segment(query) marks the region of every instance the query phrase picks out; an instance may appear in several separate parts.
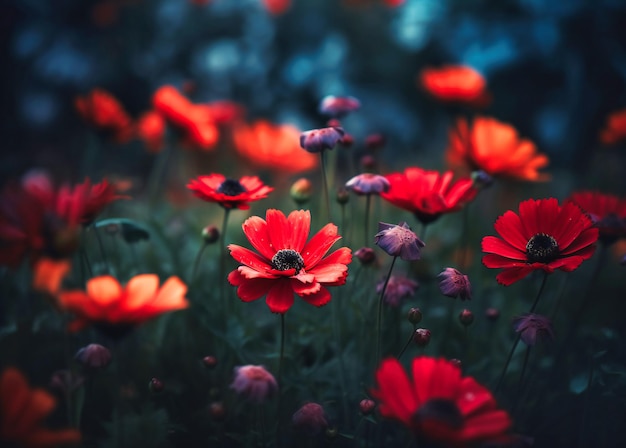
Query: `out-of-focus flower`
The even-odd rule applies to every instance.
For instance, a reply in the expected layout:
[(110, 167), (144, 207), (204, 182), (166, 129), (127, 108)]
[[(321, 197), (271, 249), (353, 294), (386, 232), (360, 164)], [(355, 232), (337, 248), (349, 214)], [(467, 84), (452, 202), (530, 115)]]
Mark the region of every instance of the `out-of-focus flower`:
[(486, 316), (488, 320), (492, 321), (492, 322), (497, 320), (498, 319), (500, 315), (500, 311), (496, 308), (490, 307), (485, 310), (485, 316)]
[(621, 238), (626, 237), (626, 200), (622, 199), (615, 195), (593, 191), (581, 191), (572, 194), (569, 199), (578, 205), (589, 215), (595, 226), (599, 231), (599, 240), (606, 244), (611, 244)]
[(74, 356), (77, 361), (86, 368), (92, 370), (102, 369), (110, 364), (112, 357), (111, 353), (109, 349), (99, 344), (92, 343), (78, 350)]
[[(401, 305), (403, 299), (413, 297), (420, 285), (415, 281), (402, 276), (392, 275), (389, 279), (385, 293), (384, 299), (386, 304), (392, 307), (397, 307)], [(385, 280), (383, 279), (376, 284), (376, 293), (381, 294)]]
[(343, 187), (340, 187), (337, 191), (336, 196), (336, 200), (338, 204), (343, 205), (347, 204), (349, 201), (350, 195), (348, 191)]
[(468, 326), (472, 324), (474, 320), (474, 315), (471, 311), (467, 309), (463, 309), (459, 314), (459, 320), (462, 325), (467, 327)]
[(236, 208), (242, 210), (246, 210), (250, 208), (249, 202), (252, 202), (266, 198), (269, 193), (273, 191), (273, 188), (266, 185), (256, 176), (244, 176), (238, 180), (234, 179), (228, 178), (221, 174), (211, 173), (212, 174), (199, 176), (195, 179), (191, 179), (186, 187), (192, 191), (195, 196), (205, 201), (217, 203), (226, 209), (231, 209)]
[(388, 254), (392, 256), (398, 256), (404, 260), (412, 261), (420, 259), (420, 251), (425, 245), (410, 228), (406, 222), (403, 222), (398, 225), (384, 223), (380, 222), (378, 228), (378, 232), (375, 236), (375, 243), (380, 247)]
[(269, 13), (273, 15), (279, 15), (285, 13), (291, 6), (291, 0), (261, 0), (264, 6)]
[(49, 384), (50, 388), (58, 391), (64, 394), (71, 394), (81, 387), (85, 383), (85, 378), (80, 374), (68, 369), (63, 370), (54, 371)]
[(220, 126), (225, 126), (232, 125), (240, 121), (244, 116), (246, 112), (243, 106), (235, 102), (228, 100), (218, 100), (203, 104), (198, 105), (205, 108), (213, 119), (214, 123)]
[(154, 274), (142, 274), (134, 277), (123, 287), (114, 277), (107, 275), (95, 277), (88, 281), (86, 290), (76, 290), (62, 291), (58, 297), (59, 305), (66, 310), (75, 314), (75, 320), (69, 324), (69, 331), (77, 331), (91, 324), (112, 336), (124, 335), (132, 328), (163, 313), (187, 308), (189, 304), (184, 296), (187, 291), (187, 287), (178, 277), (172, 276), (159, 287), (159, 277)]
[(362, 247), (354, 252), (354, 256), (360, 261), (362, 265), (370, 265), (376, 261), (376, 253), (372, 248), (368, 247)]
[(513, 319), (513, 327), (516, 332), (520, 334), (520, 338), (527, 346), (534, 346), (537, 342), (541, 342), (549, 340), (554, 340), (554, 333), (550, 319), (542, 315), (532, 313), (528, 313), (517, 317)]
[(78, 112), (84, 120), (97, 129), (109, 134), (113, 139), (120, 143), (128, 142), (132, 137), (132, 120), (118, 100), (108, 92), (102, 89), (96, 88), (84, 97), (77, 97), (74, 104)]
[(136, 131), (138, 136), (144, 143), (149, 152), (156, 153), (161, 151), (164, 145), (166, 132), (166, 122), (162, 115), (155, 111), (148, 111), (139, 118), (136, 127)]
[(328, 420), (322, 405), (315, 403), (306, 403), (297, 411), (292, 415), (292, 423), (294, 427), (310, 436), (314, 436), (319, 434), (328, 427)]
[(56, 401), (52, 395), (42, 389), (31, 389), (22, 373), (17, 369), (10, 367), (5, 369), (0, 377), (0, 443), (4, 446), (31, 448), (52, 448), (64, 445), (79, 443), (81, 438), (80, 432), (74, 429), (52, 430), (40, 426), (43, 419), (53, 411), (56, 405)]
[(361, 6), (371, 6), (372, 4), (379, 3), (390, 8), (398, 7), (404, 4), (406, 0), (342, 0), (348, 6), (358, 7)]
[(158, 378), (154, 377), (149, 381), (148, 386), (150, 392), (157, 393), (162, 393), (165, 388), (165, 383), (161, 380)]
[(390, 191), (381, 193), (381, 197), (396, 206), (414, 213), (418, 220), (425, 224), (433, 222), (443, 214), (459, 210), (467, 203), (474, 199), (478, 191), (474, 186), (472, 180), (468, 178), (461, 179), (453, 183), (453, 171), (447, 171), (442, 174), (437, 171), (426, 170), (416, 167), (405, 168), (404, 173), (393, 173), (386, 176), (390, 184)]
[(343, 129), (339, 127), (327, 127), (325, 128), (315, 129), (303, 132), (300, 135), (300, 147), (311, 153), (318, 153), (327, 150), (332, 150), (343, 137), (344, 133)]
[(618, 143), (626, 139), (626, 109), (622, 109), (614, 112), (608, 115), (604, 126), (600, 133), (600, 140), (602, 143), (610, 145)]
[(376, 405), (376, 404), (373, 400), (369, 399), (364, 399), (360, 401), (359, 406), (360, 412), (364, 415), (368, 415), (372, 414), (375, 409)]
[(219, 137), (219, 132), (210, 110), (205, 106), (193, 103), (186, 98), (173, 86), (162, 86), (154, 94), (152, 100), (154, 109), (159, 113), (176, 129), (182, 133), (184, 138), (193, 146), (199, 147), (203, 150), (213, 150), (218, 141)]
[(320, 113), (336, 118), (340, 118), (360, 108), (360, 103), (358, 99), (348, 96), (343, 97), (331, 96), (326, 96), (321, 102), (319, 108)]
[(598, 229), (594, 227), (590, 218), (573, 202), (565, 202), (561, 207), (555, 198), (537, 200), (531, 199), (521, 202), (519, 206), (519, 214), (509, 210), (495, 221), (494, 228), (501, 237), (487, 236), (482, 239), (482, 250), (487, 253), (481, 260), (486, 267), (505, 269), (495, 277), (499, 283), (508, 286), (525, 277), (535, 270), (542, 270), (549, 274), (558, 269), (568, 272), (575, 270), (585, 260), (593, 255), (598, 237)]
[(449, 145), (446, 151), (446, 160), (452, 168), (464, 170), (482, 170), (492, 176), (529, 181), (544, 181), (550, 178), (549, 174), (538, 172), (549, 164), (549, 158), (544, 154), (538, 152), (533, 142), (527, 139), (520, 138), (514, 127), (489, 117), (475, 117), (470, 128), (466, 119), (458, 119), (456, 126), (449, 131)]
[(418, 437), (444, 447), (459, 447), (474, 446), (484, 442), (502, 442), (508, 438), (507, 433), (511, 425), (511, 420), (506, 412), (497, 408), (497, 404), (490, 392), (471, 377), (462, 377), (460, 369), (447, 360), (427, 357), (419, 357), (414, 359), (411, 366), (412, 380), (407, 376), (401, 363), (393, 358), (384, 360), (376, 373), (377, 389), (372, 391), (372, 395), (379, 401), (379, 410), (382, 416), (396, 420), (402, 423)]
[(345, 183), (345, 188), (359, 195), (379, 194), (388, 191), (390, 187), (389, 181), (383, 176), (371, 173), (363, 173), (352, 178)]
[(420, 309), (414, 307), (409, 309), (407, 316), (408, 321), (413, 324), (415, 325), (421, 322), (423, 315)]
[(273, 375), (262, 366), (252, 365), (240, 366), (235, 368), (235, 378), (230, 387), (234, 389), (238, 394), (256, 403), (260, 404), (264, 402), (274, 394), (278, 390), (278, 385)]
[(207, 356), (203, 357), (202, 362), (204, 366), (210, 369), (212, 369), (216, 367), (218, 363), (218, 359), (214, 356)]
[(462, 300), (471, 300), (471, 285), (468, 276), (453, 268), (449, 267), (444, 269), (444, 271), (439, 274), (438, 277), (440, 279), (439, 288), (442, 294), (448, 297), (455, 298), (459, 297)]
[(57, 260), (46, 257), (41, 257), (35, 264), (33, 271), (33, 288), (37, 291), (47, 294), (54, 297), (60, 290), (62, 282), (65, 277), (71, 270), (71, 262), (66, 259)]
[(419, 328), (414, 331), (413, 337), (413, 341), (418, 347), (422, 348), (426, 347), (429, 343), (431, 338), (431, 331), (423, 328)]
[(266, 303), (273, 313), (286, 313), (293, 304), (295, 293), (312, 306), (322, 306), (328, 303), (332, 297), (326, 286), (336, 286), (345, 284), (348, 273), (348, 265), (351, 261), (351, 249), (343, 247), (324, 257), (334, 243), (341, 238), (337, 233), (337, 226), (328, 223), (307, 242), (311, 219), (309, 211), (293, 211), (287, 217), (280, 210), (270, 209), (266, 213), (266, 219), (256, 216), (247, 219), (243, 224), (243, 231), (249, 241), (258, 253), (234, 244), (228, 246), (232, 257), (244, 265), (229, 273), (228, 280), (231, 285), (238, 287), (237, 294), (242, 301), (249, 302), (266, 295)]
[(290, 196), (298, 205), (302, 205), (308, 202), (312, 196), (313, 186), (310, 180), (306, 178), (300, 178), (293, 183), (290, 189)]
[(422, 70), (417, 81), (423, 89), (429, 94), (438, 100), (444, 102), (462, 104), (477, 107), (483, 107), (489, 104), (491, 100), (491, 96), (486, 89), (487, 84), (485, 78), (477, 71), (471, 67), (460, 65), (449, 65), (437, 68), (427, 68)]
[(365, 146), (368, 150), (375, 151), (383, 148), (386, 143), (386, 139), (384, 135), (376, 133), (378, 134), (371, 134), (366, 137), (364, 142)]
[(234, 127), (232, 135), (236, 151), (249, 162), (258, 167), (276, 172), (293, 174), (311, 170), (317, 167), (319, 160), (315, 155), (303, 152), (299, 144), (300, 132), (296, 127), (287, 124), (275, 125), (265, 120), (259, 120), (249, 125), (241, 124)]

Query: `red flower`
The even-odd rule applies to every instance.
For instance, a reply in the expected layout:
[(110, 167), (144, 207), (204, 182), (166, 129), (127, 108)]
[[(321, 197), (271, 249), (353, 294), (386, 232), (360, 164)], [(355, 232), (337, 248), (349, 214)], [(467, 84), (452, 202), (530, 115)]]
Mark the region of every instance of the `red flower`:
[(224, 177), (222, 174), (213, 173), (208, 175), (200, 176), (196, 179), (193, 179), (188, 183), (187, 188), (193, 191), (194, 195), (205, 201), (218, 203), (223, 207), (227, 209), (237, 208), (242, 210), (246, 210), (250, 208), (248, 203), (266, 198), (269, 193), (273, 191), (273, 188), (265, 185), (257, 176), (245, 176), (238, 180)]
[(622, 109), (614, 112), (608, 115), (605, 125), (600, 134), (600, 140), (602, 143), (610, 145), (618, 143), (626, 138), (626, 109)]
[(124, 334), (129, 329), (163, 313), (187, 308), (188, 303), (184, 296), (187, 290), (186, 285), (177, 277), (170, 277), (160, 288), (158, 275), (152, 274), (142, 274), (133, 277), (124, 288), (113, 276), (106, 275), (93, 278), (87, 282), (86, 291), (78, 290), (64, 291), (59, 294), (59, 306), (75, 314), (76, 318), (69, 326), (70, 331), (77, 331), (91, 324), (97, 325), (103, 330), (113, 336)]
[(43, 389), (29, 387), (27, 381), (20, 371), (10, 366), (0, 374), (0, 445), (12, 447), (37, 448), (51, 448), (79, 443), (81, 438), (80, 432), (75, 429), (53, 430), (41, 426), (42, 420), (52, 412), (56, 406), (56, 399)]
[(418, 436), (442, 447), (465, 447), (484, 442), (502, 442), (508, 439), (507, 432), (511, 425), (510, 418), (506, 412), (499, 409), (491, 393), (471, 377), (461, 377), (461, 371), (457, 366), (446, 360), (427, 357), (417, 357), (412, 362), (412, 380), (408, 377), (399, 361), (393, 358), (384, 360), (376, 373), (378, 389), (372, 391), (372, 395), (380, 401), (379, 409), (382, 416), (400, 421)]
[(589, 214), (595, 226), (599, 231), (599, 239), (606, 244), (611, 244), (621, 238), (626, 237), (626, 200), (620, 198), (614, 195), (591, 191), (581, 191), (571, 195), (570, 200), (574, 202)]
[(400, 208), (413, 212), (421, 222), (427, 224), (434, 221), (442, 214), (459, 210), (466, 203), (474, 199), (478, 191), (474, 188), (472, 180), (468, 178), (462, 179), (452, 184), (453, 172), (449, 171), (442, 174), (436, 171), (425, 170), (417, 167), (409, 167), (402, 173), (393, 173), (386, 176), (391, 188), (386, 192), (381, 192), (381, 197)]
[(80, 115), (91, 125), (112, 135), (115, 140), (121, 143), (128, 141), (132, 136), (132, 120), (118, 100), (109, 93), (104, 90), (96, 88), (84, 97), (77, 97), (75, 100), (75, 106)]
[(422, 70), (419, 77), (419, 83), (429, 94), (440, 101), (462, 103), (479, 107), (487, 105), (490, 100), (490, 96), (486, 89), (486, 82), (483, 76), (474, 69), (468, 66), (457, 65), (450, 65), (437, 68), (427, 68)]
[(166, 130), (166, 122), (162, 115), (155, 111), (148, 111), (139, 118), (136, 129), (137, 135), (144, 143), (149, 152), (156, 153), (161, 151), (164, 145)]
[(291, 0), (262, 0), (263, 5), (270, 14), (275, 15), (279, 15), (284, 13), (290, 8), (291, 4)]
[(245, 302), (256, 300), (265, 295), (267, 304), (273, 313), (286, 313), (294, 302), (294, 293), (310, 304), (318, 307), (330, 302), (331, 296), (326, 286), (345, 285), (348, 270), (347, 266), (351, 261), (351, 252), (349, 248), (343, 247), (324, 258), (324, 256), (335, 242), (341, 238), (337, 233), (337, 227), (333, 224), (327, 224), (307, 242), (310, 229), (310, 211), (292, 211), (287, 218), (280, 210), (269, 209), (266, 213), (266, 221), (255, 215), (244, 222), (242, 227), (247, 238), (258, 253), (237, 245), (228, 245), (232, 257), (243, 265), (229, 274), (228, 281), (233, 285), (238, 287), (237, 294)]
[(489, 268), (500, 268), (505, 269), (495, 279), (500, 283), (507, 286), (525, 277), (534, 270), (542, 270), (549, 274), (558, 269), (569, 272), (579, 267), (582, 262), (593, 255), (598, 237), (598, 229), (593, 227), (590, 219), (575, 203), (567, 202), (561, 207), (555, 198), (536, 200), (532, 199), (524, 201), (519, 205), (519, 215), (510, 210), (496, 220), (494, 227), (501, 237), (487, 236), (482, 239), (482, 250), (488, 254), (483, 257), (483, 264)]

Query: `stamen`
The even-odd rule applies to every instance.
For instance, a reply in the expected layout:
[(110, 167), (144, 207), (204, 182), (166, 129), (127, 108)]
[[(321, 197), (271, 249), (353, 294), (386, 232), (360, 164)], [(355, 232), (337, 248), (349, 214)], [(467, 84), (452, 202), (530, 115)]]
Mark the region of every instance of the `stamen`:
[(557, 242), (554, 237), (551, 236), (544, 233), (540, 233), (533, 236), (527, 243), (526, 248), (527, 260), (530, 262), (548, 263), (555, 260), (559, 254), (559, 247)]
[(224, 194), (228, 196), (236, 196), (247, 191), (239, 181), (231, 178), (227, 178), (227, 179), (223, 181), (221, 185), (218, 187), (217, 192)]
[(272, 267), (277, 270), (284, 271), (292, 269), (296, 269), (296, 275), (304, 268), (304, 262), (302, 257), (297, 251), (290, 249), (282, 249), (277, 252), (273, 257), (271, 261)]

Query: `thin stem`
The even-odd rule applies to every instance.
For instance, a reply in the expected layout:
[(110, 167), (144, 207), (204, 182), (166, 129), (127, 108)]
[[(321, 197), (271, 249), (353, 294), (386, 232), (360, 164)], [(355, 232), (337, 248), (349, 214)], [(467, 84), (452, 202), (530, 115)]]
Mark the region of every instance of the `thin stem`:
[(388, 273), (383, 286), (379, 300), (378, 306), (377, 323), (377, 340), (376, 359), (376, 363), (375, 368), (380, 364), (381, 354), (381, 328), (382, 312), (384, 297), (386, 290), (397, 256), (394, 256)]
[(331, 215), (330, 206), (329, 191), (327, 182), (326, 169), (325, 151), (321, 151), (320, 154), (321, 163), (322, 179), (324, 195), (327, 214), (328, 222), (332, 222)]
[(514, 353), (520, 341), (521, 337), (521, 333), (518, 333), (514, 343), (510, 351), (503, 369), (501, 373), (500, 377), (496, 386), (494, 389), (494, 393), (497, 393), (502, 383), (505, 376)]
[(277, 380), (280, 388), (282, 389), (281, 384), (282, 372), (282, 368), (284, 356), (285, 326), (285, 314), (281, 313), (281, 325), (280, 348), (280, 353), (279, 358), (278, 371)]
[(195, 277), (196, 277), (202, 255), (204, 251), (208, 245), (204, 241), (200, 249), (197, 253), (194, 263), (190, 279), (190, 283), (194, 281)]
[(336, 345), (339, 368), (339, 373), (341, 390), (341, 394), (344, 413), (344, 421), (348, 422), (349, 414), (346, 389), (347, 391), (347, 385), (345, 371), (345, 367), (341, 342), (341, 336), (339, 314), (337, 309), (340, 305), (340, 301), (336, 300), (330, 304), (332, 317), (332, 328), (334, 340)]
[(426, 233), (428, 225), (429, 224), (423, 223), (422, 222), (421, 229), (421, 235), (418, 235), (419, 238), (423, 241), (425, 241), (426, 237)]
[(225, 302), (225, 309), (229, 308), (229, 303), (226, 303), (225, 292), (225, 286), (226, 282), (225, 275), (225, 262), (226, 240), (226, 235), (228, 227), (228, 220), (230, 212), (230, 208), (224, 208), (224, 213), (222, 225), (222, 233), (221, 235), (222, 243), (220, 247), (219, 274), (219, 278), (218, 282), (220, 285), (220, 290), (221, 302), (224, 306)]
[(544, 274), (541, 285), (534, 302), (529, 312), (529, 313), (533, 313), (536, 307), (541, 296), (543, 290), (545, 286), (548, 275), (548, 273), (544, 271)]
[(413, 325), (413, 328), (408, 339), (407, 340), (405, 344), (399, 353), (396, 358), (399, 360), (400, 360), (402, 356), (413, 340), (416, 328), (415, 329), (415, 325)]
[(525, 375), (525, 373), (527, 366), (531, 350), (531, 346), (527, 346), (523, 362), (518, 385), (518, 395), (522, 393), (521, 392)]
[(369, 222), (370, 218), (371, 198), (371, 194), (367, 194), (366, 197), (365, 218), (365, 225), (364, 230), (365, 228), (364, 241), (364, 246), (368, 247), (369, 239)]

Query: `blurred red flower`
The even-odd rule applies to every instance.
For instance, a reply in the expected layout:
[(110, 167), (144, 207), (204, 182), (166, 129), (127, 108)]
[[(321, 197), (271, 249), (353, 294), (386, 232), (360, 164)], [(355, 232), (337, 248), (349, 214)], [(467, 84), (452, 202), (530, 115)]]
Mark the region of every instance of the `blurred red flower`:
[(441, 214), (457, 211), (465, 204), (474, 199), (478, 191), (473, 186), (472, 180), (468, 178), (458, 180), (452, 184), (453, 174), (450, 170), (442, 174), (436, 171), (425, 170), (417, 167), (410, 167), (405, 169), (403, 173), (392, 173), (385, 176), (390, 184), (390, 189), (386, 192), (381, 192), (381, 197), (396, 206), (414, 213), (418, 220), (425, 224), (435, 221)]
[(310, 211), (293, 211), (287, 217), (279, 210), (269, 209), (266, 213), (266, 220), (254, 215), (243, 223), (243, 231), (249, 241), (258, 253), (234, 244), (228, 246), (232, 257), (243, 265), (229, 274), (228, 281), (234, 286), (238, 286), (237, 293), (242, 301), (248, 302), (256, 300), (265, 295), (267, 305), (273, 313), (286, 313), (294, 303), (294, 293), (308, 303), (318, 307), (327, 304), (332, 297), (326, 286), (336, 286), (345, 284), (348, 273), (348, 265), (351, 261), (351, 249), (343, 247), (324, 257), (333, 244), (341, 238), (337, 233), (337, 226), (330, 223), (325, 226), (307, 242), (310, 229)]
[(273, 191), (273, 188), (265, 185), (257, 176), (244, 176), (238, 180), (224, 177), (224, 175), (212, 173), (212, 174), (199, 176), (188, 183), (187, 188), (193, 191), (195, 196), (205, 201), (218, 203), (226, 209), (237, 208), (241, 210), (246, 210), (250, 208), (249, 203), (255, 201), (266, 198), (269, 193)]
[(75, 107), (83, 119), (96, 128), (108, 134), (117, 142), (122, 143), (129, 141), (132, 137), (133, 131), (133, 127), (132, 120), (118, 100), (108, 92), (102, 89), (96, 88), (84, 97), (77, 97), (75, 100)]
[(56, 405), (56, 401), (52, 395), (42, 389), (29, 387), (26, 379), (20, 371), (13, 367), (5, 368), (0, 377), (0, 445), (5, 446), (31, 448), (50, 448), (80, 443), (81, 433), (75, 429), (52, 430), (40, 426), (43, 419), (53, 411)]
[(379, 410), (382, 416), (396, 420), (402, 423), (418, 437), (442, 447), (452, 447), (456, 448), (474, 446), (484, 442), (506, 442), (509, 438), (507, 433), (511, 425), (511, 420), (506, 412), (497, 408), (497, 404), (491, 393), (471, 377), (462, 377), (460, 369), (450, 361), (426, 357), (416, 357), (411, 364), (412, 380), (408, 377), (401, 363), (394, 358), (384, 360), (376, 373), (377, 388), (371, 393), (379, 402)]
[(291, 0), (261, 0), (264, 6), (269, 13), (273, 15), (279, 15), (284, 13), (290, 8), (291, 4)]
[(58, 296), (58, 304), (64, 309), (75, 314), (77, 318), (69, 324), (70, 331), (77, 331), (91, 324), (97, 325), (99, 329), (113, 336), (124, 334), (128, 330), (163, 313), (187, 308), (189, 304), (185, 298), (187, 287), (178, 277), (172, 276), (159, 287), (159, 277), (154, 274), (142, 274), (134, 277), (123, 287), (114, 277), (107, 275), (95, 277), (88, 281), (85, 291), (79, 290), (61, 291)]
[(152, 153), (160, 152), (163, 148), (165, 142), (166, 128), (166, 122), (162, 115), (155, 111), (147, 111), (138, 119), (136, 127), (137, 136), (143, 141), (148, 151)]
[(605, 144), (615, 144), (626, 139), (626, 109), (622, 109), (609, 114), (607, 118), (604, 126), (600, 133), (600, 141)]
[(485, 117), (475, 117), (470, 128), (465, 119), (459, 119), (455, 128), (449, 130), (449, 144), (446, 154), (447, 161), (452, 167), (464, 170), (482, 170), (490, 175), (529, 181), (543, 181), (549, 179), (549, 175), (537, 171), (548, 165), (550, 159), (544, 154), (538, 153), (534, 143), (529, 140), (520, 138), (514, 127), (491, 118)]
[(482, 250), (487, 253), (482, 260), (485, 267), (505, 269), (495, 278), (499, 283), (508, 286), (525, 277), (534, 270), (542, 270), (547, 273), (551, 273), (558, 269), (568, 272), (575, 270), (584, 261), (593, 255), (598, 237), (598, 229), (594, 227), (590, 218), (575, 204), (569, 201), (560, 206), (555, 198), (537, 200), (531, 199), (519, 203), (519, 214), (509, 210), (497, 219), (494, 226), (501, 238), (490, 236), (483, 237)]
[(346, 5), (351, 6), (369, 6), (374, 3), (380, 3), (390, 8), (398, 7), (404, 4), (406, 0), (343, 0)]
[(247, 160), (258, 167), (280, 173), (288, 173), (293, 174), (311, 170), (317, 167), (320, 158), (301, 149), (299, 142), (301, 132), (294, 126), (286, 124), (276, 125), (264, 120), (259, 120), (249, 125), (239, 124), (233, 130), (233, 137), (236, 151)]
[(191, 145), (199, 148), (203, 150), (213, 150), (218, 141), (219, 137), (219, 132), (210, 109), (202, 105), (192, 103), (185, 97), (173, 86), (167, 85), (159, 88), (154, 94), (152, 100), (154, 109), (161, 114), (173, 127), (181, 132), (184, 139)]
[(486, 90), (486, 80), (479, 72), (469, 66), (457, 65), (447, 65), (439, 68), (426, 68), (422, 70), (419, 76), (418, 81), (422, 88), (432, 96), (442, 102), (458, 103), (478, 107), (483, 107), (489, 104), (491, 100), (491, 96)]
[(599, 239), (606, 244), (611, 244), (621, 238), (626, 237), (626, 200), (615, 195), (603, 193), (595, 191), (581, 191), (572, 194), (569, 199), (578, 205), (589, 215), (595, 226), (599, 231)]

